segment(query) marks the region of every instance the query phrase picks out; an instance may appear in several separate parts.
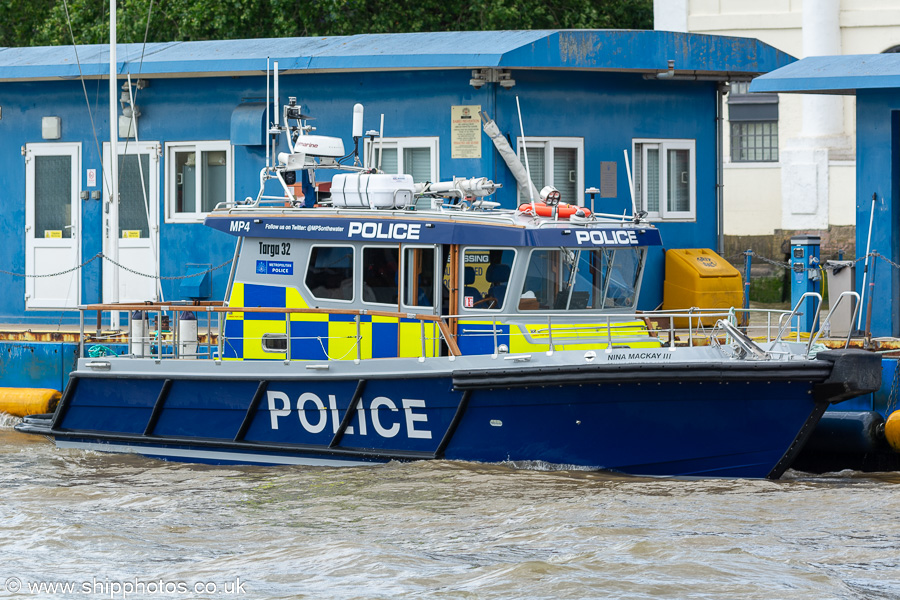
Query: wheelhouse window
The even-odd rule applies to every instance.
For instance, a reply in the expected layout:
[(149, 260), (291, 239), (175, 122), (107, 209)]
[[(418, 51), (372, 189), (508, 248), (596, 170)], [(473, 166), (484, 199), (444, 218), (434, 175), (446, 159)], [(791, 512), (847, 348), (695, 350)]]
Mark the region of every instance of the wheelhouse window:
[(537, 249), (532, 251), (518, 305), (519, 311), (546, 310), (583, 310), (605, 308), (632, 309), (638, 294), (643, 256), (642, 250), (634, 248), (607, 248), (588, 250), (561, 249)]
[(462, 297), (463, 308), (470, 309), (480, 309), (501, 310), (504, 304), (515, 255), (515, 250), (479, 248), (467, 248), (463, 254), (463, 271), (464, 283)]
[(399, 251), (397, 247), (380, 247), (367, 247), (363, 249), (363, 301), (373, 303), (397, 306), (398, 298), (398, 285)]
[(427, 248), (405, 248), (403, 258), (403, 304), (407, 306), (426, 307), (431, 308), (435, 306), (434, 294), (435, 286), (435, 250), (432, 246)]
[[(532, 180), (538, 191), (548, 185), (555, 187), (560, 193), (561, 202), (583, 205), (584, 176), (583, 139), (571, 137), (557, 137), (537, 138), (527, 137), (527, 160)], [(521, 163), (525, 165), (522, 139), (518, 137), (518, 153)], [(519, 204), (532, 200), (519, 194), (518, 198)]]
[(219, 202), (231, 202), (233, 188), (231, 147), (228, 141), (210, 141), (206, 142), (178, 143), (166, 143), (166, 162), (167, 196), (166, 216), (168, 222), (195, 222), (202, 221), (206, 214), (214, 209)]
[(731, 141), (731, 162), (775, 162), (779, 161), (778, 146), (778, 94), (748, 93), (749, 82), (732, 82), (728, 100), (728, 105)]
[(352, 301), (353, 297), (353, 275), (354, 255), (352, 246), (315, 246), (310, 249), (305, 284), (314, 298), (329, 300)]
[(439, 157), (438, 153), (439, 143), (439, 137), (408, 137), (404, 138), (386, 138), (374, 141), (374, 148), (371, 140), (366, 140), (365, 151), (366, 164), (370, 164), (367, 158), (372, 157), (372, 165), (389, 174), (408, 174), (412, 176), (415, 183), (433, 182), (439, 180)]
[(635, 198), (639, 204), (639, 209), (647, 212), (649, 218), (659, 220), (680, 220), (684, 221), (696, 219), (695, 140), (641, 139), (633, 141), (634, 182)]

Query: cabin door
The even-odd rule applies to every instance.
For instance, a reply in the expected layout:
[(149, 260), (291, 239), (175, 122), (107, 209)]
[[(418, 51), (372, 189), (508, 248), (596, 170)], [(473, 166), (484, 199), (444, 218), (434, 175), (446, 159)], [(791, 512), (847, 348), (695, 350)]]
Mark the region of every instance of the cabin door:
[[(118, 202), (110, 202), (109, 187), (104, 185), (104, 254), (117, 262), (120, 266), (105, 260), (103, 271), (103, 302), (136, 302), (160, 300), (158, 235), (159, 193), (159, 144), (155, 142), (136, 142), (118, 143), (118, 159), (119, 197)], [(109, 144), (105, 143), (103, 149), (104, 172), (109, 172)]]
[[(25, 145), (26, 174), (25, 271), (25, 303), (26, 309), (55, 309), (76, 307), (80, 303), (81, 261), (81, 203), (79, 196), (81, 185), (81, 143), (38, 143)], [(32, 277), (53, 273), (60, 273), (51, 277)]]

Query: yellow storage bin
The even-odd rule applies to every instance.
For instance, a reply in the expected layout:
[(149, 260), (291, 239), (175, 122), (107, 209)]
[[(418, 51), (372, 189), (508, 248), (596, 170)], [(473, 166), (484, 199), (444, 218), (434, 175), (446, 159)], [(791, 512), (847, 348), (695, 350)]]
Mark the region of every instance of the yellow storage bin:
[[(743, 302), (743, 284), (740, 272), (711, 249), (673, 249), (666, 252), (663, 311), (692, 308), (722, 309), (726, 310), (732, 307), (741, 307)], [(714, 325), (716, 318), (694, 319), (693, 326), (701, 325), (707, 327)], [(679, 328), (687, 328), (689, 319), (675, 319), (675, 326)]]

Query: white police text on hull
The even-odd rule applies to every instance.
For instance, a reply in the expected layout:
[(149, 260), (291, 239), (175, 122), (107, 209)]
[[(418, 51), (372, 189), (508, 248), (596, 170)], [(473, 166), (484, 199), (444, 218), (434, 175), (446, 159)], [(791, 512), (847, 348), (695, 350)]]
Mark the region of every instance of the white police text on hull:
[[(432, 432), (426, 429), (428, 418), (424, 411), (426, 407), (425, 400), (404, 398), (400, 400), (400, 404), (385, 396), (378, 396), (367, 402), (362, 400), (357, 404), (358, 435), (368, 435), (370, 422), (375, 435), (385, 438), (393, 438), (403, 433), (407, 439), (432, 439)], [(327, 399), (328, 407), (319, 395), (311, 392), (301, 393), (293, 404), (287, 393), (270, 389), (267, 393), (268, 408), (271, 430), (278, 430), (282, 419), (295, 412), (302, 428), (311, 435), (323, 432), (330, 423), (332, 434), (338, 432), (343, 415), (337, 407), (336, 396), (328, 393)], [(344, 433), (351, 435), (357, 434), (353, 426), (349, 426)]]

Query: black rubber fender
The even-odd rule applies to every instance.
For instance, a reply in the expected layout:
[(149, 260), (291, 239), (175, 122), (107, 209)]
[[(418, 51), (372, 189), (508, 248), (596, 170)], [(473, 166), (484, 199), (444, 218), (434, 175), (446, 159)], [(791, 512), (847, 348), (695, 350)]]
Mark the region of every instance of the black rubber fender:
[(816, 354), (816, 359), (833, 363), (830, 375), (824, 382), (817, 384), (814, 389), (814, 399), (819, 402), (837, 403), (864, 394), (878, 391), (881, 387), (882, 369), (881, 356), (875, 353), (857, 349), (824, 350)]

